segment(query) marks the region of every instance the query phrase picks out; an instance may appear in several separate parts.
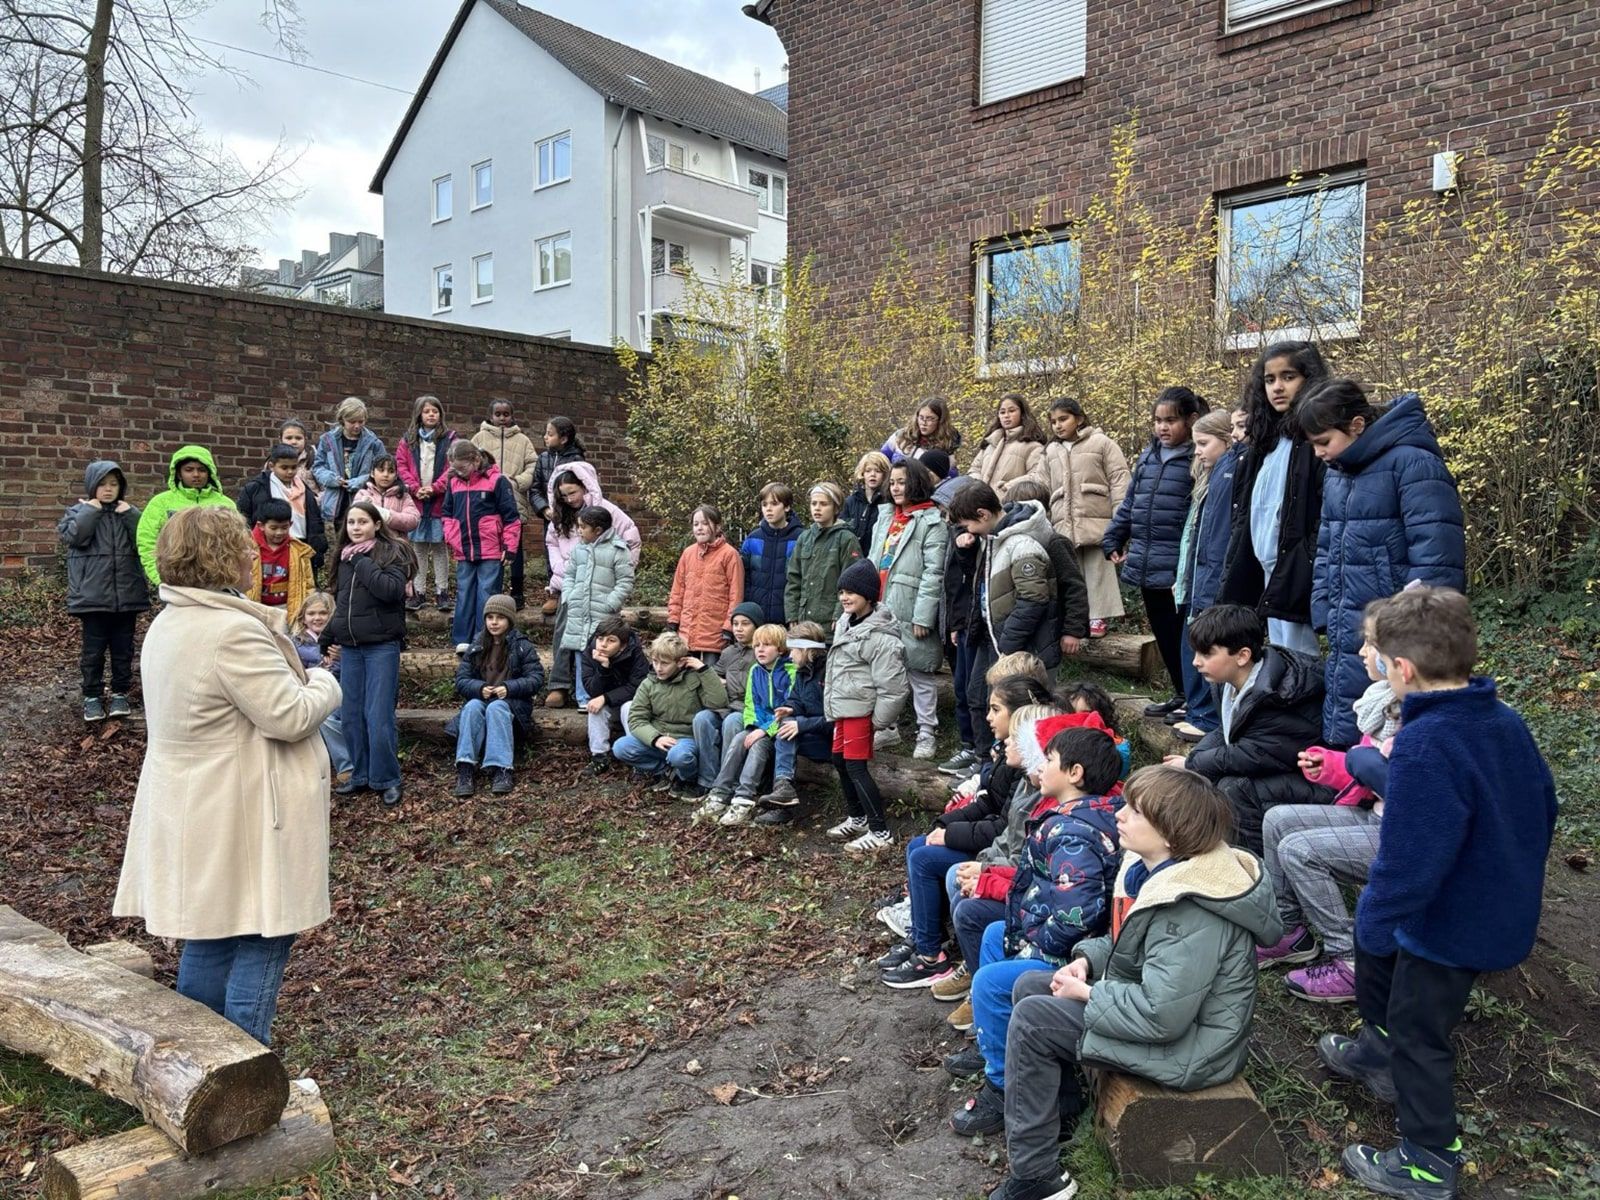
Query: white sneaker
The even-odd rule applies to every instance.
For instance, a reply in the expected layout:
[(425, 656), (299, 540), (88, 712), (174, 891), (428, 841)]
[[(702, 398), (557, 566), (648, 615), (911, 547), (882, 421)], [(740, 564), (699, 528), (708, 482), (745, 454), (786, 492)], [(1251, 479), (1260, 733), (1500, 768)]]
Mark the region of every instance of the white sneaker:
[(845, 840), (854, 838), (868, 830), (868, 825), (863, 817), (847, 817), (842, 821), (826, 830), (826, 836), (835, 840)]
[(898, 903), (881, 908), (876, 912), (876, 918), (886, 926), (894, 935), (903, 939), (908, 937), (911, 923), (911, 909), (909, 896)]
[(712, 823), (718, 822), (729, 807), (729, 799), (725, 796), (712, 793), (697, 807), (691, 816), (691, 824)]
[(858, 837), (846, 843), (842, 848), (845, 853), (854, 856), (873, 856), (894, 845), (894, 835), (888, 831), (873, 831), (869, 829)]
[(470, 652), (471, 647), (469, 643), (462, 642), (455, 645), (454, 652), (459, 656), (463, 656)]
[(875, 731), (873, 744), (876, 751), (899, 745), (903, 739), (897, 727), (889, 727)]
[(922, 732), (917, 736), (912, 758), (922, 760), (932, 760), (936, 754), (936, 743), (934, 734), (930, 732)]
[(755, 807), (753, 801), (745, 798), (736, 798), (721, 816), (718, 824), (723, 827), (731, 827), (746, 826), (752, 823)]

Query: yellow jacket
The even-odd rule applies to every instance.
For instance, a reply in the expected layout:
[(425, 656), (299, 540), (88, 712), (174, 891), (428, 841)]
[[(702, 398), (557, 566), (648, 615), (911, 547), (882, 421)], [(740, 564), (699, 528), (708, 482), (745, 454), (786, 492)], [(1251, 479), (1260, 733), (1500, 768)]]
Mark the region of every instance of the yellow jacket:
[[(293, 626), (306, 599), (316, 588), (312, 562), (314, 553), (310, 545), (292, 537), (289, 542), (290, 560), (287, 584), (287, 603), (284, 611), (287, 624)], [(262, 590), (261, 558), (258, 552), (253, 563), (252, 583), (247, 598), (260, 603)]]

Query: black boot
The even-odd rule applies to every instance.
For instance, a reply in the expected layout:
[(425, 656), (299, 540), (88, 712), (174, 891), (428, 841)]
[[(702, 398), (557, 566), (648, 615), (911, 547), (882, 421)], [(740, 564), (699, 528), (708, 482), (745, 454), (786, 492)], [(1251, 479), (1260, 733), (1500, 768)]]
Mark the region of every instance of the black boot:
[(475, 789), (475, 768), (473, 764), (464, 762), (458, 762), (456, 780), (453, 790), (453, 795), (457, 798), (467, 798), (473, 796)]
[(494, 768), (491, 793), (495, 795), (505, 795), (512, 791), (514, 784), (513, 771), (509, 768)]

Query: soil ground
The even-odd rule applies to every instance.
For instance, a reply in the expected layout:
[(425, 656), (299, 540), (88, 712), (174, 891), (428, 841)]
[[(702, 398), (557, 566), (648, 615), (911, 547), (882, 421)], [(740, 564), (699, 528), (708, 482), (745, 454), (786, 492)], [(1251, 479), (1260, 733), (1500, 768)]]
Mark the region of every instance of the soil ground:
[[(877, 984), (869, 961), (888, 941), (871, 904), (904, 877), (894, 857), (874, 866), (842, 863), (822, 835), (835, 799), (819, 795), (791, 831), (733, 836), (686, 827), (686, 807), (611, 775), (596, 783), (581, 776), (584, 754), (560, 748), (535, 752), (506, 801), (449, 799), (449, 755), (421, 745), (406, 750), (407, 800), (399, 813), (382, 813), (371, 797), (335, 808), (334, 919), (297, 945), (282, 998), (279, 1048), (292, 1072), (317, 1078), (336, 1116), (341, 1157), (320, 1172), (259, 1197), (583, 1197), (675, 1200), (818, 1196), (961, 1200), (985, 1194), (1001, 1176), (1003, 1145), (954, 1137), (944, 1123), (966, 1094), (937, 1064), (961, 1039), (943, 1023), (949, 1007)], [(1560, 852), (1552, 858), (1540, 945), (1525, 966), (1484, 981), (1460, 1033), (1462, 1120), (1477, 1166), (1464, 1195), (1600, 1200), (1600, 876), (1567, 866)], [(86, 730), (73, 712), (76, 630), (60, 622), (11, 631), (30, 652), (15, 658), (0, 718), (0, 899), (81, 944), (121, 936), (150, 947), (170, 984), (176, 948), (108, 915), (143, 747), (138, 723)], [(1199, 1187), (1171, 1195), (1255, 1199), (1355, 1194), (1333, 1168), (1346, 1141), (1392, 1138), (1392, 1113), (1321, 1074), (1310, 1050), (1318, 1031), (1354, 1024), (1354, 1012), (1295, 1004), (1265, 975), (1248, 1074), (1289, 1149), (1292, 1177)], [(35, 1196), (40, 1161), (52, 1149), (138, 1123), (136, 1113), (0, 1050), (0, 1196)], [(1085, 1121), (1067, 1153), (1086, 1200), (1115, 1195), (1107, 1156)], [(926, 826), (925, 814), (899, 814), (902, 835)]]

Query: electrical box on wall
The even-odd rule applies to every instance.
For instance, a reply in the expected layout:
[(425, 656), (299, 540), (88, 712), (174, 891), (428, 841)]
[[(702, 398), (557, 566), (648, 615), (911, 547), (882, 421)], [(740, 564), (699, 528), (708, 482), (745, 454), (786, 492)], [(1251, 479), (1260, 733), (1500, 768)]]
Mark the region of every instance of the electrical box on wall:
[(1434, 153), (1432, 164), (1432, 188), (1438, 194), (1458, 189), (1461, 158), (1461, 152), (1450, 150)]

